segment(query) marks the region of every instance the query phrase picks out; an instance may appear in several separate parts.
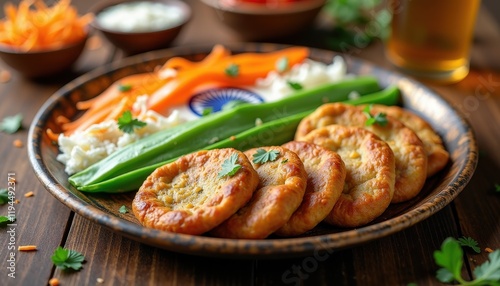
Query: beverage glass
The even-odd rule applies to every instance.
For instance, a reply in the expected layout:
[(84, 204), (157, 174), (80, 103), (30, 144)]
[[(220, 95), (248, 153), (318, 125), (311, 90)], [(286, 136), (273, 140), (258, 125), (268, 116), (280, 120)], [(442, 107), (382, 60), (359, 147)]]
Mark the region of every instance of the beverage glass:
[(469, 73), (469, 60), (470, 50), (476, 17), (481, 0), (389, 0), (390, 7), (393, 15), (391, 26), (391, 35), (388, 40), (386, 48), (387, 58), (395, 65), (407, 73), (421, 78), (439, 82), (452, 83), (462, 79)]

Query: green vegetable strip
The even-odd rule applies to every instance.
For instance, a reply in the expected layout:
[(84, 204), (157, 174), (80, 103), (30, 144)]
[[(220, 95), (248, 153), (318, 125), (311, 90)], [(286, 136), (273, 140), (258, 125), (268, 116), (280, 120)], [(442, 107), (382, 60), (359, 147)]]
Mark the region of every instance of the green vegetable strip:
[(147, 166), (186, 154), (207, 146), (211, 144), (215, 138), (222, 140), (248, 129), (254, 127), (256, 118), (260, 118), (264, 122), (314, 109), (326, 102), (331, 102), (347, 100), (349, 94), (353, 91), (363, 94), (371, 93), (380, 90), (377, 80), (372, 77), (361, 77), (331, 84), (327, 84), (317, 88), (299, 92), (278, 101), (259, 104), (243, 104), (229, 110), (218, 112), (185, 124), (153, 134), (127, 146), (95, 164), (69, 178), (70, 183), (78, 187), (97, 183), (142, 167)]
[[(254, 147), (280, 145), (289, 141), (293, 140), (297, 127), (301, 120), (315, 109), (305, 112), (277, 119), (249, 129), (236, 135), (233, 140), (229, 138), (207, 146), (202, 149), (233, 148), (240, 150), (246, 150)], [(165, 161), (141, 168), (132, 171), (98, 183), (80, 187), (80, 190), (86, 192), (103, 192), (116, 193), (137, 190), (142, 184), (145, 179), (157, 168), (163, 165), (176, 160), (178, 158), (174, 158)], [(357, 105), (373, 103), (389, 105), (397, 104), (399, 99), (399, 88), (392, 86), (381, 91), (371, 94), (363, 96), (357, 99), (344, 101), (345, 103)]]

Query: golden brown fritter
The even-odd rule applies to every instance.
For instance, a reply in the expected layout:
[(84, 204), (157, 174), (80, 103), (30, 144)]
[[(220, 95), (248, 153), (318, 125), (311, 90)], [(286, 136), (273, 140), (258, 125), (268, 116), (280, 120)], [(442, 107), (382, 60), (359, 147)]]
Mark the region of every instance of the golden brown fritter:
[(376, 124), (369, 126), (365, 125), (367, 117), (360, 108), (354, 106), (341, 103), (323, 104), (311, 114), (303, 119), (299, 124), (296, 135), (296, 139), (299, 140), (312, 130), (333, 124), (362, 127), (372, 132), (382, 139), (386, 141), (392, 149), (394, 153), (396, 161), (396, 182), (394, 194), (392, 201), (394, 203), (403, 202), (411, 199), (419, 193), (425, 182), (427, 175), (427, 156), (422, 142), (415, 132), (393, 117), (387, 116), (388, 125), (382, 126)]
[[(258, 175), (245, 155), (241, 152), (231, 148), (206, 151), (201, 151), (183, 156), (173, 162), (157, 168), (146, 180), (137, 193), (132, 204), (132, 208), (135, 215), (144, 226), (178, 233), (193, 234), (202, 234), (210, 230), (228, 218), (249, 201), (259, 182)], [(222, 165), (233, 156), (240, 169), (233, 175), (220, 176)]]
[[(259, 175), (260, 181), (258, 189), (251, 198), (250, 202), (238, 211), (227, 220), (210, 232), (213, 236), (229, 238), (262, 239), (267, 237), (285, 224), (290, 218), (301, 202), (304, 195), (307, 182), (307, 176), (302, 162), (295, 153), (285, 148), (277, 146), (270, 146), (251, 149), (245, 152), (246, 155)], [(254, 154), (261, 149), (267, 152), (272, 151), (280, 152), (274, 161), (268, 161), (264, 163), (254, 163)]]
[(345, 163), (346, 173), (345, 184), (341, 195), (329, 215), (325, 218), (325, 222), (339, 227), (357, 227), (367, 224), (382, 214), (389, 205), (393, 197), (395, 181), (395, 160), (393, 152), (387, 143), (371, 132), (359, 127), (351, 127), (340, 125), (329, 125), (324, 127), (314, 130), (301, 139), (305, 141), (320, 145), (339, 154)]
[(422, 141), (427, 155), (427, 178), (435, 174), (445, 167), (449, 159), (449, 154), (446, 150), (440, 137), (434, 130), (430, 124), (417, 115), (406, 109), (396, 106), (374, 105), (372, 107), (372, 112), (377, 113), (382, 112), (401, 121), (404, 124), (415, 132)]
[(299, 207), (285, 225), (274, 233), (280, 236), (294, 236), (302, 234), (312, 229), (323, 220), (330, 213), (341, 194), (345, 183), (346, 171), (344, 163), (339, 155), (335, 152), (327, 149), (318, 145), (306, 142), (290, 141), (282, 146), (296, 153), (303, 162), (308, 177), (306, 190), (302, 202)]

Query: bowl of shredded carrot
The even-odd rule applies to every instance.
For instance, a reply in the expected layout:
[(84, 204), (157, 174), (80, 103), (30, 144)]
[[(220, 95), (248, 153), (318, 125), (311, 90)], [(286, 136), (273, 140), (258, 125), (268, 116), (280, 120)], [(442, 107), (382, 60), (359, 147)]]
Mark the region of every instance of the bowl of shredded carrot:
[(77, 11), (71, 4), (71, 0), (61, 0), (48, 7), (42, 0), (22, 0), (17, 6), (10, 1), (4, 5), (5, 18), (0, 20), (0, 58), (9, 66), (28, 78), (38, 78), (52, 76), (67, 70), (76, 62), (83, 52), (88, 36), (88, 26), (93, 17), (89, 14), (80, 16)]

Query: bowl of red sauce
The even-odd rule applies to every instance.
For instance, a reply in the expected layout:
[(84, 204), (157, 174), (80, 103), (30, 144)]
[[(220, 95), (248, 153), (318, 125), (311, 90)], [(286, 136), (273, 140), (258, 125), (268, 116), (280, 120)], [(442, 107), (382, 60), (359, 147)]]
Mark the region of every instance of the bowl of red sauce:
[(325, 4), (326, 0), (200, 0), (215, 12), (215, 16), (224, 24), (235, 32), (244, 40), (252, 41), (273, 39), (292, 35), (313, 24), (317, 16)]

